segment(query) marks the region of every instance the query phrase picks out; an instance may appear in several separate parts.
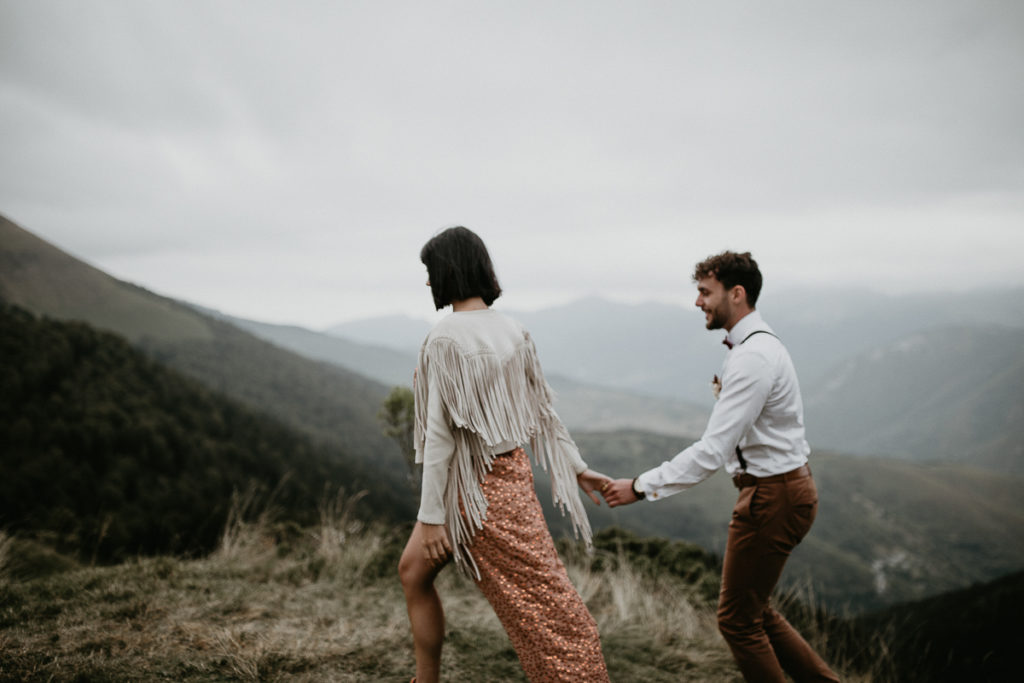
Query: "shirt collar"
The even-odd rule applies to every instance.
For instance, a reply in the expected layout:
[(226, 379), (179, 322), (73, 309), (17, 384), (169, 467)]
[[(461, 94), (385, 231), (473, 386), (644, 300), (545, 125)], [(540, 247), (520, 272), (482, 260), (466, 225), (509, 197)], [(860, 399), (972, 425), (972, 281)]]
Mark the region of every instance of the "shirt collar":
[(732, 346), (740, 344), (753, 332), (757, 330), (763, 330), (770, 331), (769, 327), (763, 320), (758, 310), (752, 311), (735, 324), (731, 331), (727, 334), (726, 338)]

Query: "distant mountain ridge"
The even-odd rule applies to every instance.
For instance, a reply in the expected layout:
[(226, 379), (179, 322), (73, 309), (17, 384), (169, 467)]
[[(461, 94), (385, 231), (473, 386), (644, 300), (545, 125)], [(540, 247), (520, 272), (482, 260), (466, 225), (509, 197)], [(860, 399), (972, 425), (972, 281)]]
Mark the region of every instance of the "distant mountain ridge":
[[(568, 304), (534, 312), (505, 311), (529, 327), (543, 353), (541, 360), (549, 371), (579, 381), (652, 395), (680, 398), (711, 405), (705, 381), (721, 366), (724, 331), (706, 331), (700, 311), (688, 304), (676, 306), (662, 303), (628, 304), (591, 297)], [(1024, 287), (957, 293), (883, 295), (867, 291), (830, 289), (771, 291), (763, 292), (758, 309), (788, 346), (804, 385), (815, 384), (847, 359), (929, 329), (953, 326), (983, 328), (991, 326), (1024, 330)], [(362, 343), (415, 351), (429, 328), (428, 322), (399, 315), (347, 322), (330, 328), (326, 332)], [(494, 307), (504, 310), (500, 299)]]
[[(556, 393), (556, 410), (570, 429), (641, 429), (675, 435), (691, 434), (702, 430), (708, 414), (705, 407), (686, 401), (645, 395), (630, 391), (580, 382), (558, 374), (546, 374), (546, 378)], [(281, 347), (310, 358), (326, 361), (361, 373), (378, 381), (393, 385), (412, 386), (412, 369), (417, 365), (416, 353), (363, 344), (339, 337), (315, 332), (300, 327), (275, 325), (243, 319), (211, 311), (217, 317)]]
[[(919, 294), (891, 297), (861, 292), (784, 292), (764, 303), (763, 314), (789, 348), (801, 381), (809, 440), (814, 448), (926, 461), (963, 461), (1006, 472), (1024, 472), (1024, 289), (956, 294)], [(670, 401), (686, 427), (668, 433), (699, 434), (703, 426), (690, 429), (700, 411), (682, 410), (677, 402), (710, 411), (709, 380), (723, 364), (722, 331), (707, 332), (697, 311), (663, 304), (630, 305), (592, 298), (533, 313), (511, 313), (532, 331), (548, 374), (571, 383), (599, 386)], [(370, 320), (334, 327), (335, 332), (353, 332), (365, 340), (382, 336), (384, 329)], [(427, 323), (406, 318), (403, 329), (425, 333)], [(630, 422), (625, 408), (616, 427), (650, 427)], [(402, 324), (389, 317), (386, 328), (393, 337)], [(571, 395), (563, 393), (561, 410), (570, 411)], [(606, 414), (614, 415), (610, 393)]]
[(1024, 329), (990, 327), (942, 327), (916, 333), (847, 360), (834, 373), (805, 389), (807, 424), (813, 442), (839, 446), (846, 452), (877, 454), (908, 459), (958, 461), (1009, 472), (1024, 473)]
[(341, 323), (323, 330), (323, 333), (373, 346), (414, 353), (418, 350), (431, 325), (425, 320), (402, 315), (387, 315)]

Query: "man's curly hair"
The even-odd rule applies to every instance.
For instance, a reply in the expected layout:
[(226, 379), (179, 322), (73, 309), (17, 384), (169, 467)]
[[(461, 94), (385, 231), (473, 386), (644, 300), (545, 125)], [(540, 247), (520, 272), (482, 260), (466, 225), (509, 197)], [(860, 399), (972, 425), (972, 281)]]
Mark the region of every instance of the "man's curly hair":
[(721, 253), (707, 258), (696, 265), (693, 276), (694, 282), (709, 277), (714, 277), (728, 290), (737, 285), (741, 285), (745, 288), (747, 302), (752, 309), (755, 305), (762, 287), (762, 277), (757, 264), (750, 252), (738, 253), (730, 251), (725, 251)]

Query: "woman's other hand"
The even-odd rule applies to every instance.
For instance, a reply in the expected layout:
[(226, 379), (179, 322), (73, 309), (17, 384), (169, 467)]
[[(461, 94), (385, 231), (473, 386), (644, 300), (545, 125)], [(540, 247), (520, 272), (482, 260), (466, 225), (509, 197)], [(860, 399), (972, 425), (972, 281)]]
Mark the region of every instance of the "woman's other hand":
[(422, 522), (417, 522), (421, 532), (422, 544), (427, 561), (433, 566), (445, 563), (452, 552), (452, 550), (444, 525), (426, 524)]
[(612, 479), (608, 476), (592, 470), (588, 469), (577, 475), (577, 480), (580, 487), (597, 505), (601, 505), (601, 500), (595, 491), (601, 491), (606, 485), (611, 483)]

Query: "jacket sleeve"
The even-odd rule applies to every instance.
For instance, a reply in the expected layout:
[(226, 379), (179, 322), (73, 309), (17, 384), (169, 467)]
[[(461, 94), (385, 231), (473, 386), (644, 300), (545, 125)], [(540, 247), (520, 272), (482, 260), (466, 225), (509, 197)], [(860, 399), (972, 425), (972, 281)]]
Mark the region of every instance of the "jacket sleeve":
[(455, 449), (455, 442), (436, 377), (436, 371), (430, 361), (429, 354), (425, 352), (421, 355), (420, 370), (417, 375), (417, 382), (422, 384), (417, 387), (416, 399), (426, 404), (417, 408), (417, 414), (423, 414), (422, 441), (418, 442), (419, 458), (423, 464), (421, 501), (417, 519), (426, 524), (445, 524), (446, 512), (444, 501), (450, 463)]

